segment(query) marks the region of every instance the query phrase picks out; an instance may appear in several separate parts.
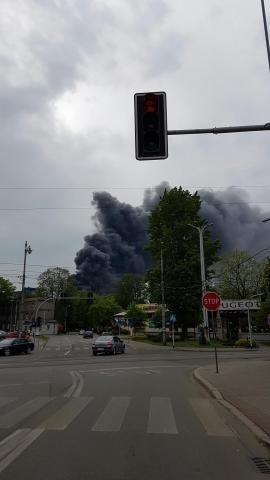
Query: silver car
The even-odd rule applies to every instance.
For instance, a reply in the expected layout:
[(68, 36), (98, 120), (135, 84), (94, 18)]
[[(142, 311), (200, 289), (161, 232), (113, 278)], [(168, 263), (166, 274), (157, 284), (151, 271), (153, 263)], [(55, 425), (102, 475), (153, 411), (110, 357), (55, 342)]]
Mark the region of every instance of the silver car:
[(125, 344), (120, 338), (116, 336), (108, 335), (109, 336), (102, 335), (97, 338), (94, 342), (92, 346), (92, 352), (94, 356), (100, 353), (107, 354), (112, 354), (114, 355), (118, 353), (122, 353), (122, 355), (125, 351)]

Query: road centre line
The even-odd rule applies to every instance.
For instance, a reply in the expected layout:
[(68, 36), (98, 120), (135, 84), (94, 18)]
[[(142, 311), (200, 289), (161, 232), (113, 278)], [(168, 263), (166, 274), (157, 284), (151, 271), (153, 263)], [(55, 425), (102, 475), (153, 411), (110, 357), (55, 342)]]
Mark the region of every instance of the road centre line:
[(72, 379), (72, 383), (64, 395), (65, 398), (75, 397), (75, 398), (79, 397), (83, 388), (84, 382), (83, 378), (79, 372), (77, 371), (72, 371), (70, 372)]
[(87, 373), (105, 371), (124, 370), (132, 370), (145, 369), (150, 370), (148, 369), (167, 368), (177, 368), (180, 366), (176, 365), (167, 365), (143, 366), (139, 366), (123, 367), (119, 365), (119, 367), (102, 368), (102, 365), (99, 369), (83, 370), (78, 371), (81, 373)]

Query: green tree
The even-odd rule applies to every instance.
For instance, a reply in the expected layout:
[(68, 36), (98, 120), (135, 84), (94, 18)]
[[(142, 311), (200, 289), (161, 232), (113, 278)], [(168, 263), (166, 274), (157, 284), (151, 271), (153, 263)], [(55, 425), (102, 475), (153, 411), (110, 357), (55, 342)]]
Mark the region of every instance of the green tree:
[(38, 278), (38, 282), (37, 295), (46, 298), (51, 297), (55, 299), (59, 299), (62, 295), (63, 296), (67, 289), (72, 287), (73, 282), (72, 282), (70, 274), (68, 270), (58, 267), (50, 268), (40, 274)]
[(65, 298), (59, 298), (55, 303), (55, 318), (58, 322), (66, 326), (66, 328), (68, 331), (76, 329), (86, 328), (88, 325), (87, 314), (88, 316), (89, 306), (87, 300), (87, 291), (80, 290), (71, 283), (69, 283), (65, 292)]
[(127, 318), (133, 322), (133, 326), (136, 328), (142, 328), (146, 319), (146, 316), (144, 312), (141, 308), (136, 305), (136, 303), (132, 302), (128, 307), (126, 312)]
[(222, 298), (227, 298), (242, 299), (249, 298), (261, 291), (263, 283), (263, 272), (264, 274), (263, 264), (258, 262), (245, 251), (235, 250), (230, 252), (226, 252), (222, 254), (219, 261), (215, 264), (213, 268), (215, 272), (215, 285)]
[(269, 314), (270, 316), (270, 296), (268, 296), (266, 300), (263, 302), (262, 303), (260, 309), (257, 313), (255, 322), (256, 326), (264, 330), (268, 328), (269, 328), (268, 319)]
[(0, 277), (0, 299), (1, 303), (9, 302), (11, 300), (15, 293), (16, 289), (14, 285), (8, 280), (2, 277)]
[[(198, 313), (201, 308), (201, 275), (200, 268), (199, 233), (189, 225), (201, 226), (206, 223), (199, 217), (200, 203), (200, 198), (197, 193), (193, 194), (179, 187), (165, 192), (159, 203), (149, 216), (149, 241), (148, 248), (152, 262), (147, 275), (149, 282), (152, 300), (160, 303), (161, 299), (160, 290), (160, 276), (161, 272), (160, 263), (162, 249), (164, 264), (164, 278), (165, 302), (170, 311), (175, 312), (178, 326), (182, 326), (182, 337), (186, 338), (188, 325), (194, 326), (194, 319), (198, 317)], [(211, 239), (209, 231), (206, 229), (204, 233), (204, 244), (206, 275), (209, 276), (210, 267), (217, 258), (217, 254), (219, 247), (219, 242)]]
[(107, 328), (112, 326), (115, 314), (120, 312), (122, 309), (117, 303), (113, 295), (94, 295), (94, 302), (89, 308), (87, 315), (87, 321), (89, 326), (93, 328), (98, 328), (104, 330)]
[(148, 297), (147, 285), (143, 276), (136, 274), (124, 274), (118, 282), (115, 293), (115, 298), (118, 304), (122, 306), (123, 308), (127, 308), (129, 304), (133, 302), (138, 303), (145, 303)]

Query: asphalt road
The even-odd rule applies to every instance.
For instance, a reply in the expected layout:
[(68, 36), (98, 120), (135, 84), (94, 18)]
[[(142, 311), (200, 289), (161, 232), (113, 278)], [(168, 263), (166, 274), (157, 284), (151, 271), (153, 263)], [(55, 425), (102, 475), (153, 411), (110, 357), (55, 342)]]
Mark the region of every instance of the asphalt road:
[[(211, 478), (257, 480), (263, 477), (252, 460), (255, 456), (269, 459), (270, 455), (242, 425), (212, 399), (192, 378), (192, 369), (199, 365), (214, 363), (213, 355), (206, 352), (175, 352), (159, 347), (129, 343), (126, 354), (113, 357), (93, 357), (88, 353), (91, 341), (76, 337), (53, 337), (46, 346), (40, 344), (32, 355), (0, 358), (0, 479), (15, 480), (24, 477), (40, 480), (123, 480), (129, 479), (152, 480), (207, 479)], [(246, 356), (248, 369), (248, 361), (255, 352), (237, 354)], [(220, 363), (227, 361), (228, 355), (223, 353)]]

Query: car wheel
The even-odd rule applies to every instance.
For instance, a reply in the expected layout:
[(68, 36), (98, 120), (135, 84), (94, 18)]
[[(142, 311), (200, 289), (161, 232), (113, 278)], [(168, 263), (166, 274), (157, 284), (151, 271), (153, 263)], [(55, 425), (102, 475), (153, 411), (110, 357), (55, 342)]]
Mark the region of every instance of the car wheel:
[(125, 348), (123, 346), (122, 351), (121, 353), (124, 354), (125, 352)]
[(8, 348), (4, 350), (4, 355), (6, 356), (10, 356), (11, 354), (11, 352), (9, 348)]
[(112, 354), (115, 355), (116, 355), (116, 348), (114, 346)]
[(94, 357), (95, 355), (96, 357), (97, 353), (93, 351), (92, 353)]

